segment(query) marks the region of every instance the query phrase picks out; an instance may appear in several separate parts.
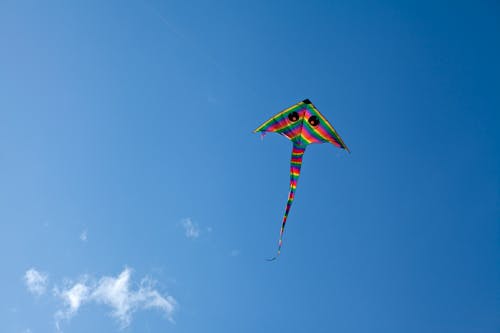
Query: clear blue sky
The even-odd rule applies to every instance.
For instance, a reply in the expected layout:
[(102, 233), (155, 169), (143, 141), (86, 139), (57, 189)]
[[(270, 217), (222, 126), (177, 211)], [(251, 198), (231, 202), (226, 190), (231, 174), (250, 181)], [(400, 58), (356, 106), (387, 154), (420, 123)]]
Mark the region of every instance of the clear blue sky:
[[(63, 332), (262, 332), (425, 333), (499, 332), (500, 232), (500, 45), (500, 7), (496, 1), (378, 1), (21, 1), (0, 1), (0, 331), (12, 333), (57, 332), (56, 323)], [(310, 98), (341, 134), (352, 154), (324, 144), (308, 147), (280, 259), (269, 264), (264, 259), (274, 255), (288, 190), (291, 143), (281, 136), (269, 134), (263, 142), (251, 131), (273, 114), (305, 98)], [(122, 277), (127, 281), (124, 294), (102, 292)], [(72, 310), (67, 295), (78, 285), (86, 290)]]

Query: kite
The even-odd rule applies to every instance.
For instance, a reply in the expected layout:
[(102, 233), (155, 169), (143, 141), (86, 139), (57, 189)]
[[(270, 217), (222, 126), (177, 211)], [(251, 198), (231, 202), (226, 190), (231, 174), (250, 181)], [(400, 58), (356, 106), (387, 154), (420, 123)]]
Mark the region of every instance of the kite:
[(291, 157), (290, 176), (290, 186), (288, 199), (280, 231), (277, 254), (270, 261), (275, 260), (280, 254), (282, 245), (283, 235), (289, 212), (293, 202), (302, 164), (302, 160), (307, 146), (314, 143), (330, 143), (339, 148), (350, 151), (339, 135), (328, 121), (318, 110), (309, 99), (306, 99), (284, 110), (272, 117), (254, 130), (254, 133), (261, 132), (262, 136), (269, 132), (274, 132), (282, 135), (292, 141), (293, 145)]

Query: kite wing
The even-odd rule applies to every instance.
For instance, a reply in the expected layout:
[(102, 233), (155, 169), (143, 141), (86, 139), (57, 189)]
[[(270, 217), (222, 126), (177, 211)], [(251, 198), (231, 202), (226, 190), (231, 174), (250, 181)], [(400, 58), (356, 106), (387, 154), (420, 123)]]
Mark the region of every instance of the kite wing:
[(274, 132), (285, 136), (299, 146), (315, 143), (331, 143), (339, 148), (349, 150), (340, 136), (329, 122), (309, 100), (305, 100), (294, 105), (284, 110), (272, 117), (257, 128), (254, 132)]

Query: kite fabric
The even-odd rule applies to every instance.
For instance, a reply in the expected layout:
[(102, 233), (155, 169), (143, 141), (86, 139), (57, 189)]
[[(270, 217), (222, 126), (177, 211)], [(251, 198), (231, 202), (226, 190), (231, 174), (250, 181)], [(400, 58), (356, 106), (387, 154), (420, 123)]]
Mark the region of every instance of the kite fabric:
[(312, 103), (308, 98), (286, 109), (272, 117), (257, 128), (254, 132), (260, 132), (264, 135), (267, 132), (274, 132), (283, 135), (292, 141), (293, 145), (291, 158), (290, 177), (290, 188), (284, 216), (281, 225), (277, 254), (270, 261), (274, 260), (280, 255), (284, 231), (290, 209), (293, 202), (302, 164), (302, 159), (306, 149), (307, 145), (315, 143), (330, 143), (339, 148), (350, 151), (333, 127)]

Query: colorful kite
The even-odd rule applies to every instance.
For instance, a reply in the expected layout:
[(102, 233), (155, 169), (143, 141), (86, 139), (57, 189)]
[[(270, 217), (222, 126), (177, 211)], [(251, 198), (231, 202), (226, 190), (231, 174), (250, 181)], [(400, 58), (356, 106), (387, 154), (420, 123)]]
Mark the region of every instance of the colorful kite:
[(277, 255), (269, 260), (274, 260), (280, 255), (284, 230), (288, 215), (295, 196), (295, 192), (301, 168), (303, 155), (306, 149), (307, 145), (314, 143), (331, 143), (337, 147), (350, 151), (333, 127), (312, 103), (309, 99), (305, 100), (294, 105), (277, 114), (258, 127), (254, 132), (262, 132), (262, 136), (267, 132), (276, 132), (286, 137), (293, 142), (293, 146), (291, 158), (290, 181), (290, 188), (288, 198), (280, 232)]

